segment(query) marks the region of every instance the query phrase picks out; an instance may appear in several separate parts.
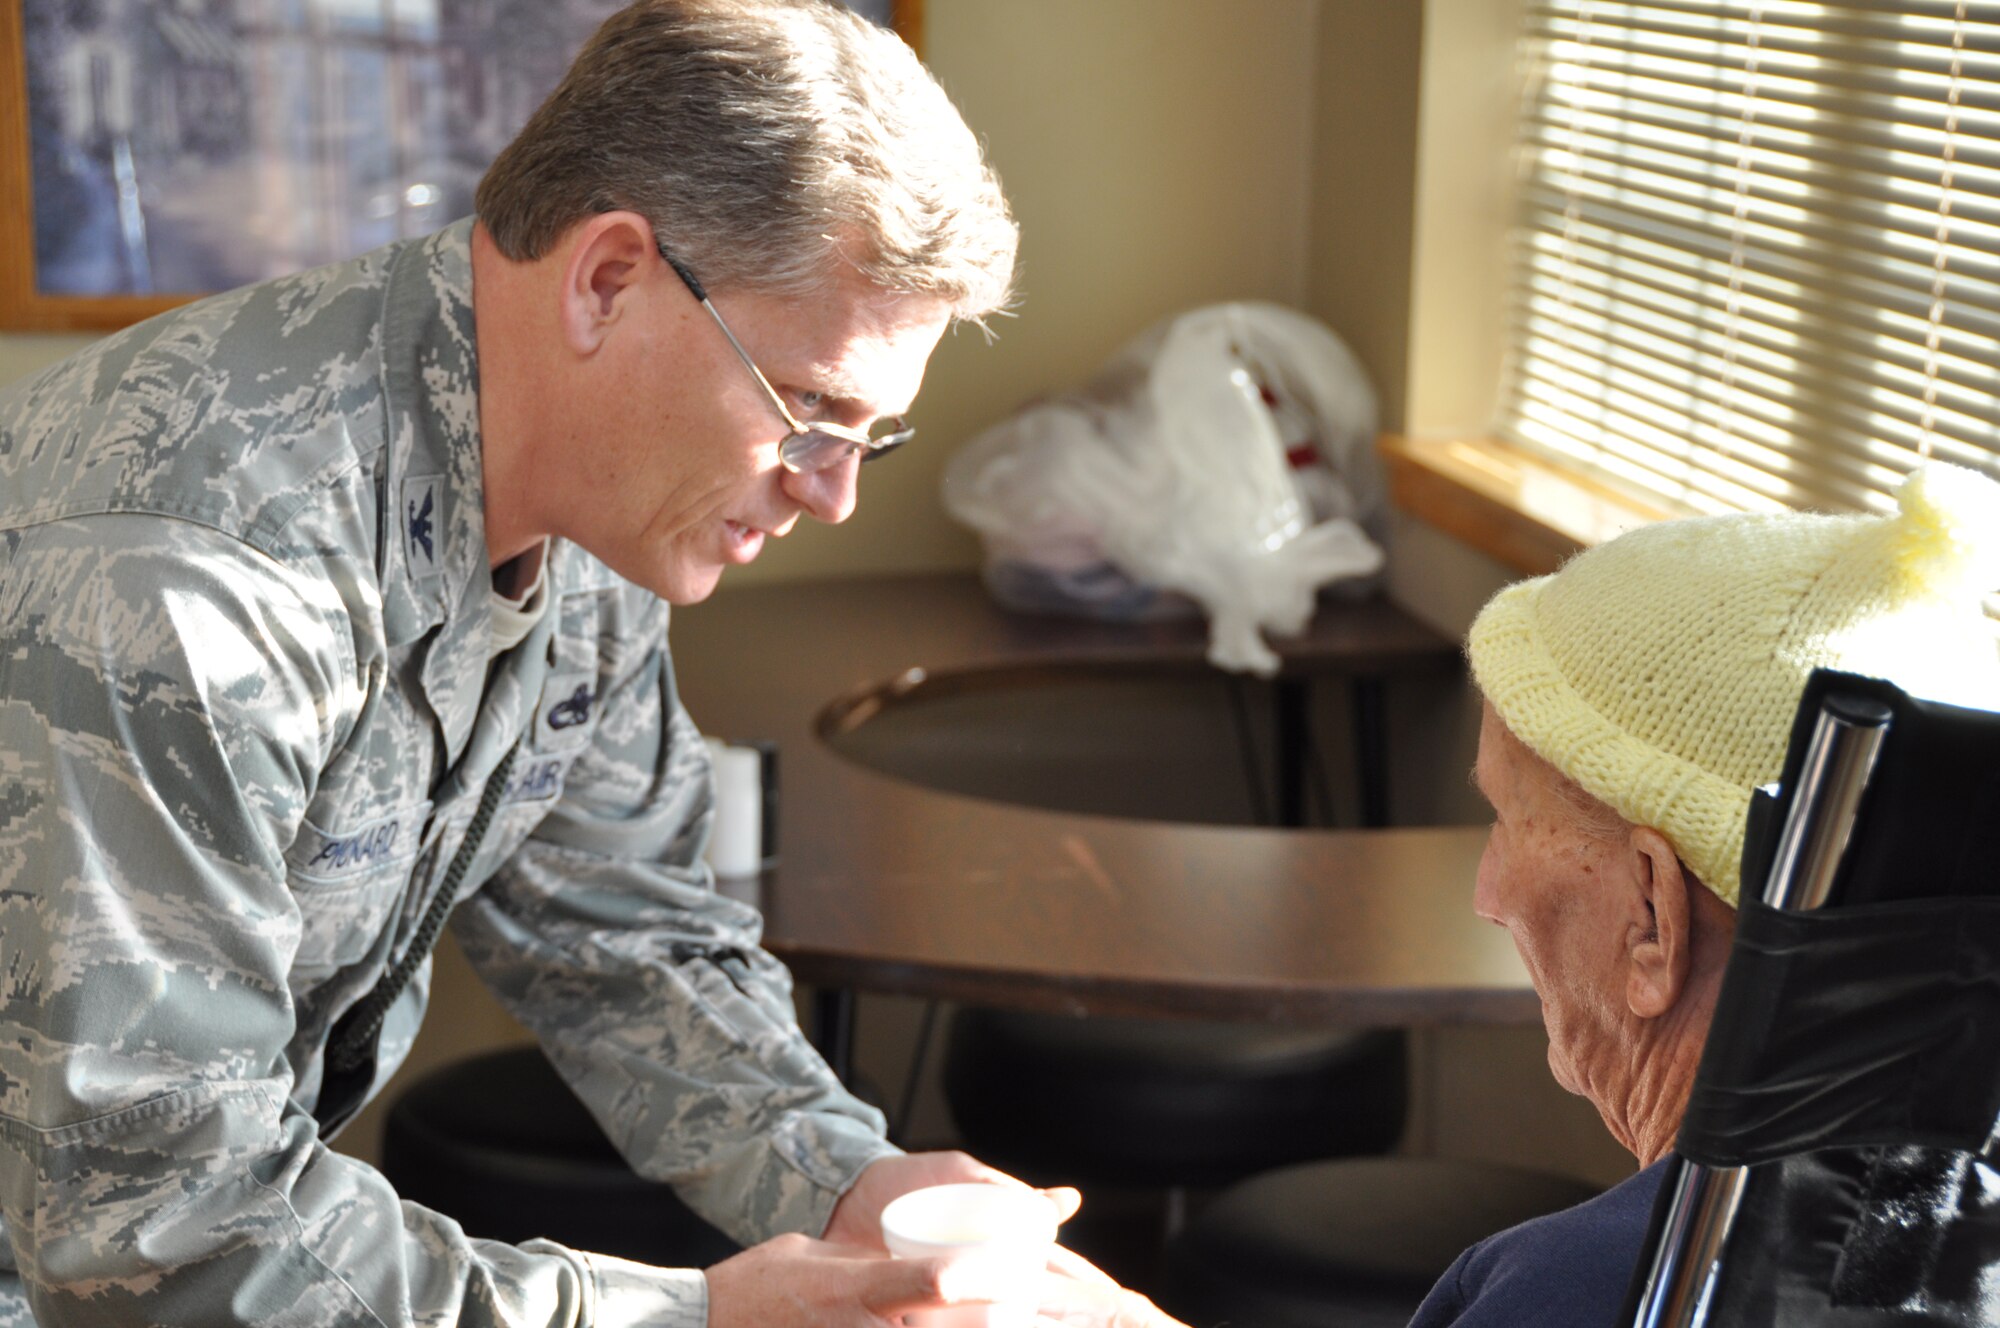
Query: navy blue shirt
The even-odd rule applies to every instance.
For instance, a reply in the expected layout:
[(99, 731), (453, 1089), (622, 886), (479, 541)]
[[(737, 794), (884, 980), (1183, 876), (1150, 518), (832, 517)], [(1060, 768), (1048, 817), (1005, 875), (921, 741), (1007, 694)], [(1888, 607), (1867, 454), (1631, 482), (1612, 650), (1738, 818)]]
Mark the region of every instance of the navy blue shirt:
[(1539, 1328), (1611, 1328), (1623, 1306), (1630, 1278), (1639, 1259), (1653, 1203), (1667, 1166), (1664, 1158), (1601, 1195), (1566, 1210), (1528, 1221), (1481, 1241), (1462, 1253), (1431, 1290), (1412, 1321), (1411, 1328), (1512, 1328), (1533, 1323)]

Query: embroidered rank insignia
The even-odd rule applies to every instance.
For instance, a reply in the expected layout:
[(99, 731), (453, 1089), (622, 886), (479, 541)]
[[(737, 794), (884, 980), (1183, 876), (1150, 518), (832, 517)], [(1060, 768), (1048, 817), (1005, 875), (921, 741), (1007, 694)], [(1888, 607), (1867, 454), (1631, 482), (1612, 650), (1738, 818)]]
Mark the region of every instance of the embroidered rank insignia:
[(560, 751), (574, 748), (586, 741), (596, 712), (598, 679), (594, 673), (578, 671), (558, 671), (550, 674), (544, 685), (537, 715), (534, 748), (540, 751)]
[(405, 478), (402, 488), (402, 520), (405, 539), (406, 559), (412, 579), (420, 581), (436, 576), (443, 568), (443, 530), (439, 505), (441, 476), (411, 476)]

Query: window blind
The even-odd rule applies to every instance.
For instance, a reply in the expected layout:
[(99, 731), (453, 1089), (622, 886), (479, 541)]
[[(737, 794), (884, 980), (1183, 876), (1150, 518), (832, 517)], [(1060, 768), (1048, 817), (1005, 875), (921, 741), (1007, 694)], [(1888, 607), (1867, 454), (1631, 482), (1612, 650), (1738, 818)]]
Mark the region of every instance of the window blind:
[(1788, 507), (1875, 510), (1922, 455), (2000, 473), (2000, 0), (1902, 0), (1836, 4), (1781, 0), (1531, 0), (1521, 138), (1523, 214), (1511, 237), (1508, 353), (1499, 434), (1677, 509), (1701, 512)]

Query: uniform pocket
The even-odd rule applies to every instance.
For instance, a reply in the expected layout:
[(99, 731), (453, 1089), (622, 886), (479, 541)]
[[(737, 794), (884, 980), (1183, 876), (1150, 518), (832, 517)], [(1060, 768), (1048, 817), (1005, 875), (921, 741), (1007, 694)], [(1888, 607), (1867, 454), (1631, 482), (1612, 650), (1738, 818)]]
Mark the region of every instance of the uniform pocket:
[(361, 960), (390, 927), (409, 885), (432, 805), (425, 802), (348, 827), (327, 829), (306, 820), (287, 856), (288, 879), (301, 912), (301, 936), (295, 964), (306, 970), (335, 968)]

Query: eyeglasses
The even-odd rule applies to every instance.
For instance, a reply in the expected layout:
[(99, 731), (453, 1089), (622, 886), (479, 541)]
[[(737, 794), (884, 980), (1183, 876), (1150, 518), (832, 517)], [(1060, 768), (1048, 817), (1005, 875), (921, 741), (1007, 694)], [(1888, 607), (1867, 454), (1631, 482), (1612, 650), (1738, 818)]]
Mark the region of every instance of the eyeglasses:
[(656, 241), (660, 253), (711, 317), (780, 415), (790, 431), (779, 447), (780, 461), (792, 473), (807, 473), (827, 469), (844, 461), (851, 454), (859, 452), (863, 462), (874, 460), (909, 442), (916, 432), (901, 416), (881, 419), (870, 433), (831, 423), (804, 424), (796, 418), (714, 308), (700, 282), (687, 267)]

